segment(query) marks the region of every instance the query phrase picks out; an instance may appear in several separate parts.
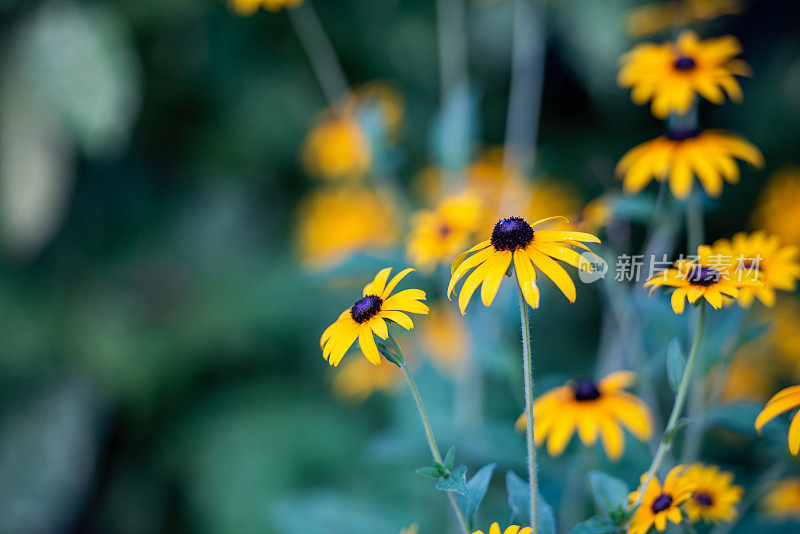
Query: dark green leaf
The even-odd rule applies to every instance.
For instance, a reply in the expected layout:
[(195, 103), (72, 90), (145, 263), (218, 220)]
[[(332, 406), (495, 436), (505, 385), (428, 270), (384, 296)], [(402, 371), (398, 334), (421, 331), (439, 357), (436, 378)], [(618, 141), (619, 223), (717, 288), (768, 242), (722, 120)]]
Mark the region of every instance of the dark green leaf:
[(593, 497), (600, 511), (604, 516), (608, 516), (620, 507), (624, 507), (627, 503), (628, 495), (630, 491), (627, 484), (623, 481), (619, 479), (600, 471), (591, 471), (588, 475), (589, 482)]
[(494, 469), (497, 463), (492, 463), (481, 468), (468, 482), (469, 496), (467, 497), (459, 496), (459, 503), (466, 517), (470, 527), (474, 527), (474, 518), (478, 508), (486, 493)]
[(427, 466), (418, 468), (415, 472), (422, 475), (431, 477), (436, 479), (440, 478), (441, 474), (439, 469), (434, 466)]
[(453, 491), (467, 497), (469, 496), (469, 490), (466, 481), (466, 466), (461, 465), (455, 468), (448, 477), (440, 480), (436, 483), (436, 488), (443, 491)]
[[(516, 524), (525, 525), (529, 523), (530, 509), (530, 491), (529, 484), (512, 471), (508, 471), (506, 480), (509, 504), (512, 511), (512, 515), (511, 522)], [(554, 514), (551, 506), (544, 500), (540, 494), (537, 500), (538, 517), (536, 530), (537, 534), (554, 534), (556, 531)]]
[(667, 376), (670, 386), (674, 392), (677, 392), (678, 386), (681, 380), (686, 364), (686, 359), (681, 349), (680, 344), (677, 338), (673, 338), (668, 347), (666, 364), (667, 366)]
[(575, 525), (567, 534), (609, 534), (621, 531), (620, 527), (616, 525), (609, 519), (602, 517), (596, 516)]
[(448, 450), (445, 456), (443, 464), (448, 471), (452, 471), (454, 466), (455, 454), (455, 444), (448, 449)]

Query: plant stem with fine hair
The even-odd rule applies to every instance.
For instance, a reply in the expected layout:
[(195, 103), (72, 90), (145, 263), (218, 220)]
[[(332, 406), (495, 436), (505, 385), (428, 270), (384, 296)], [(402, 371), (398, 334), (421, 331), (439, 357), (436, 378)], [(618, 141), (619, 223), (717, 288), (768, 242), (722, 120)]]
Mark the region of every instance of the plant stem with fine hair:
[(676, 395), (675, 402), (661, 441), (643, 482), (631, 509), (635, 510), (641, 503), (647, 488), (658, 471), (665, 456), (671, 446), (681, 413), (685, 404), (686, 398), (696, 361), (705, 321), (706, 311), (706, 303), (701, 301), (694, 339)]
[[(388, 338), (399, 359), (399, 365), (408, 384), (417, 407), (422, 421), (427, 440), (433, 459), (436, 464), (443, 464), (443, 459), (435, 439), (430, 421), (415, 380), (401, 349), (390, 332)], [(450, 502), (457, 520), (460, 530), (465, 534), (469, 534), (469, 530), (466, 519), (457, 501), (455, 494), (451, 491), (447, 491), (448, 498)]]
[(523, 372), (525, 399), (527, 454), (528, 458), (528, 472), (530, 491), (530, 526), (537, 532), (538, 506), (538, 487), (536, 457), (536, 451), (534, 441), (533, 392), (532, 358), (530, 336), (530, 330), (528, 312), (528, 305), (524, 298), (521, 287), (518, 282), (520, 314), (521, 320)]

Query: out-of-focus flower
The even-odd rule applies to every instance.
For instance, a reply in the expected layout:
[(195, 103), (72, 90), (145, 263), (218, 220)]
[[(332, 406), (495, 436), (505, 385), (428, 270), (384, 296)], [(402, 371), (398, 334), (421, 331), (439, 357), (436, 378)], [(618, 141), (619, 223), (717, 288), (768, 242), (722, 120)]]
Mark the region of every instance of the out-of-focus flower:
[(230, 0), (229, 4), (236, 13), (243, 16), (249, 16), (255, 13), (259, 8), (263, 8), (269, 11), (275, 12), (285, 8), (294, 8), (301, 4), (304, 0)]
[(372, 158), (370, 145), (356, 115), (351, 107), (346, 107), (338, 112), (330, 111), (325, 112), (306, 138), (302, 153), (303, 166), (310, 175), (328, 180), (359, 179), (364, 177), (370, 169)]
[(614, 213), (613, 207), (609, 199), (604, 194), (586, 204), (579, 214), (572, 222), (573, 226), (578, 230), (591, 233), (597, 233), (603, 228), (612, 220)]
[(640, 192), (651, 180), (668, 180), (672, 193), (679, 198), (686, 198), (692, 190), (694, 176), (698, 179), (703, 188), (709, 196), (717, 197), (721, 194), (724, 182), (737, 183), (740, 177), (736, 159), (745, 161), (756, 167), (762, 167), (764, 163), (762, 154), (759, 149), (742, 137), (714, 130), (693, 130), (689, 131), (674, 131), (639, 145), (628, 151), (621, 159), (616, 168), (616, 172), (623, 180), (623, 188), (626, 193), (633, 194)]
[(756, 209), (753, 215), (753, 222), (757, 228), (778, 236), (784, 244), (800, 246), (800, 167), (792, 167), (781, 170), (772, 176), (761, 195)]
[[(526, 527), (522, 528), (516, 525), (511, 525), (504, 530), (502, 534), (531, 534), (532, 530), (531, 527)], [(501, 527), (495, 521), (490, 527), (488, 534), (501, 534)], [(484, 534), (484, 531), (480, 530), (473, 532), (473, 534)]]
[(485, 211), (479, 197), (469, 192), (464, 193), (443, 199), (434, 210), (423, 210), (414, 214), (411, 219), (411, 229), (407, 249), (407, 253), (412, 263), (423, 270), (430, 271), (439, 263), (451, 261), (453, 257), (459, 253), (485, 221)]
[(759, 361), (762, 354), (762, 350), (757, 351), (746, 345), (737, 352), (725, 376), (725, 383), (721, 398), (725, 402), (747, 401), (762, 402), (767, 400), (774, 386), (774, 379), (765, 372), (763, 359)]
[(332, 384), (333, 393), (338, 397), (344, 400), (354, 402), (361, 402), (376, 392), (393, 388), (402, 378), (402, 373), (399, 368), (393, 365), (374, 365), (362, 358), (354, 358), (347, 361), (337, 372)]
[(529, 192), (526, 186), (523, 174), (518, 164), (510, 157), (506, 162), (502, 147), (489, 147), (465, 170), (465, 186), (478, 194), (494, 218), (501, 216), (501, 210), (512, 211), (520, 213), (529, 208), (525, 203), (527, 200), (526, 196)]
[(312, 193), (301, 201), (298, 210), (298, 230), (297, 239), (301, 255), (306, 263), (312, 264), (336, 262), (359, 250), (390, 247), (399, 240), (399, 228), (392, 198), (388, 192), (352, 186), (345, 186), (332, 189), (325, 189)]
[(726, 94), (732, 100), (740, 102), (743, 98), (741, 87), (736, 77), (750, 75), (750, 67), (742, 60), (734, 58), (742, 52), (740, 42), (732, 36), (728, 36), (701, 41), (694, 32), (686, 31), (681, 33), (676, 42), (660, 44), (646, 43), (638, 45), (621, 59), (623, 64), (618, 76), (618, 83), (623, 87), (632, 89), (631, 98), (635, 104), (641, 105), (651, 101), (651, 110), (654, 116), (664, 119), (671, 113), (683, 114), (688, 113), (696, 94), (717, 105), (724, 103)]
[(721, 239), (712, 244), (712, 254), (728, 259), (732, 262), (734, 270), (754, 270), (758, 281), (763, 282), (761, 287), (741, 287), (738, 302), (741, 307), (749, 307), (756, 297), (765, 305), (770, 307), (775, 304), (776, 290), (793, 291), (800, 276), (800, 263), (798, 263), (798, 250), (795, 246), (782, 247), (778, 236), (769, 236), (763, 232), (749, 233), (741, 232), (734, 235), (732, 239)]
[(516, 276), (526, 302), (535, 309), (539, 303), (539, 290), (536, 284), (535, 266), (553, 281), (571, 303), (576, 299), (575, 285), (567, 273), (555, 259), (560, 260), (577, 268), (588, 271), (592, 269), (591, 264), (582, 260), (581, 256), (571, 247), (575, 246), (589, 250), (585, 243), (601, 243), (597, 237), (588, 233), (533, 228), (558, 217), (538, 220), (531, 225), (521, 217), (510, 217), (497, 222), (489, 239), (483, 241), (456, 257), (451, 267), (452, 276), (448, 288), (448, 299), (459, 280), (469, 273), (459, 293), (458, 303), (462, 314), (477, 288), (481, 285), (481, 300), (486, 307), (492, 303), (502, 280), (513, 260)]
[(418, 524), (415, 523), (406, 528), (401, 529), (400, 533), (398, 534), (418, 534)]
[(347, 351), (357, 339), (362, 352), (370, 363), (378, 365), (382, 362), (373, 334), (387, 340), (388, 334), (387, 320), (393, 322), (408, 330), (413, 329), (413, 323), (407, 313), (428, 314), (429, 308), (420, 301), (425, 299), (425, 292), (418, 289), (409, 289), (391, 294), (401, 280), (414, 269), (408, 268), (401, 271), (388, 281), (392, 268), (384, 268), (364, 287), (361, 298), (350, 308), (342, 312), (335, 322), (324, 331), (320, 340), (323, 356), (332, 366), (337, 366)]
[(692, 496), (685, 502), (684, 507), (689, 520), (693, 523), (703, 520), (707, 522), (716, 523), (723, 521), (728, 522), (733, 521), (737, 514), (736, 507), (745, 491), (742, 487), (733, 484), (734, 478), (733, 473), (721, 471), (718, 466), (698, 463), (689, 466), (682, 476), (687, 480), (692, 490)]
[(772, 484), (768, 491), (761, 500), (761, 507), (769, 517), (779, 520), (800, 520), (800, 477), (790, 477), (776, 482)]
[(561, 229), (572, 228), (570, 224), (580, 211), (582, 202), (578, 191), (569, 184), (548, 180), (538, 180), (528, 187), (529, 191), (528, 195), (530, 199), (526, 216), (527, 220), (537, 220), (545, 218), (554, 213), (568, 214), (569, 223), (564, 222), (557, 226)]
[(677, 27), (682, 27), (696, 22), (709, 21), (724, 15), (741, 13), (743, 9), (742, 3), (738, 0), (673, 0), (666, 2), (649, 4), (635, 9), (630, 14), (627, 25), (629, 33), (635, 37), (644, 37)]
[(683, 312), (686, 299), (692, 304), (703, 298), (715, 309), (721, 308), (723, 304), (728, 302), (727, 296), (731, 299), (738, 299), (740, 294), (740, 288), (745, 286), (758, 287), (762, 285), (759, 281), (753, 280), (754, 274), (748, 271), (734, 271), (733, 266), (725, 262), (717, 261), (709, 246), (705, 245), (698, 248), (698, 259), (684, 259), (676, 261), (673, 267), (655, 274), (644, 284), (645, 288), (650, 287), (650, 296), (659, 287), (674, 287), (671, 299), (671, 304), (674, 312), (679, 314)]
[[(631, 519), (627, 534), (645, 534), (654, 526), (660, 533), (666, 529), (667, 521), (677, 524), (682, 522), (681, 504), (691, 497), (692, 491), (689, 481), (682, 476), (685, 466), (679, 465), (672, 469), (668, 474), (662, 486), (658, 479), (654, 476), (648, 485), (641, 502)], [(640, 481), (640, 488), (629, 494), (629, 503), (634, 503), (647, 475), (642, 475)]]
[(421, 343), (436, 365), (442, 369), (451, 372), (457, 369), (463, 361), (469, 349), (469, 335), (462, 320), (451, 306), (446, 306), (443, 302), (432, 306), (429, 316), (420, 328)]
[(800, 330), (797, 325), (798, 317), (800, 317), (800, 302), (795, 298), (782, 299), (773, 310), (771, 332), (768, 339), (769, 344), (775, 348), (784, 368), (800, 378)]
[(350, 102), (346, 107), (354, 109), (356, 114), (360, 115), (365, 114), (369, 116), (376, 114), (380, 121), (380, 125), (388, 136), (392, 139), (399, 131), (402, 123), (404, 112), (402, 99), (400, 93), (392, 86), (381, 81), (371, 81), (357, 87), (353, 92), (350, 98)]
[[(755, 422), (755, 430), (760, 433), (764, 425), (769, 421), (779, 415), (800, 406), (800, 385), (796, 385), (784, 389), (775, 394), (767, 403), (764, 408), (759, 414)], [(792, 455), (798, 455), (800, 452), (800, 415), (796, 414), (793, 418), (789, 429), (788, 440), (789, 448)]]
[[(635, 376), (632, 372), (621, 371), (612, 373), (596, 383), (589, 379), (575, 380), (547, 392), (536, 399), (533, 406), (535, 439), (537, 447), (546, 441), (549, 455), (558, 456), (563, 452), (576, 429), (581, 440), (587, 446), (593, 446), (600, 436), (607, 455), (611, 460), (618, 461), (624, 450), (624, 438), (622, 427), (626, 427), (640, 440), (648, 439), (652, 432), (652, 422), (649, 410), (642, 400), (623, 390), (633, 383)], [(528, 421), (524, 412), (516, 422), (516, 429), (523, 431)]]

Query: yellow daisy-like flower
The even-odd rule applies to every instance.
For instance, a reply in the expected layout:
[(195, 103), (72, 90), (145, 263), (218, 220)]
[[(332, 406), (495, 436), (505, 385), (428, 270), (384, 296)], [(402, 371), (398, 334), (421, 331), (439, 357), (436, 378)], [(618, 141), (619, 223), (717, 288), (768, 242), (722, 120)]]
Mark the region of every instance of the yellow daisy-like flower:
[(375, 392), (388, 390), (394, 387), (402, 378), (401, 372), (395, 365), (373, 365), (364, 358), (349, 359), (337, 372), (332, 383), (333, 394), (342, 400), (357, 403), (362, 402)]
[(757, 228), (765, 231), (769, 234), (779, 236), (782, 242), (788, 245), (800, 246), (800, 167), (790, 167), (780, 171), (771, 178), (761, 195), (756, 209), (753, 215), (753, 223)]
[(249, 16), (255, 13), (259, 8), (263, 8), (269, 11), (278, 11), (284, 8), (294, 8), (301, 4), (304, 0), (230, 0), (230, 5), (237, 14), (244, 16)]
[[(668, 521), (679, 525), (682, 520), (680, 505), (692, 496), (692, 489), (689, 481), (682, 476), (685, 466), (679, 465), (672, 469), (668, 474), (662, 486), (655, 476), (648, 485), (641, 502), (631, 519), (627, 534), (645, 534), (654, 526), (660, 532), (664, 531)], [(638, 490), (629, 494), (629, 503), (634, 503), (639, 492)], [(642, 475), (640, 481), (640, 488), (644, 482), (647, 475)]]
[[(652, 432), (652, 419), (648, 408), (640, 399), (624, 390), (635, 381), (635, 373), (620, 371), (610, 374), (598, 382), (586, 379), (571, 381), (540, 396), (533, 404), (535, 442), (538, 447), (547, 440), (547, 450), (550, 455), (557, 456), (564, 451), (576, 429), (581, 440), (587, 446), (593, 446), (600, 435), (607, 456), (612, 460), (617, 461), (624, 451), (623, 426), (640, 440), (647, 440)], [(516, 421), (516, 429), (525, 430), (527, 419), (524, 412)]]
[(673, 0), (667, 2), (650, 4), (636, 9), (630, 14), (627, 25), (629, 33), (635, 37), (642, 37), (654, 34), (677, 27), (682, 27), (695, 22), (709, 21), (724, 15), (742, 13), (743, 7), (739, 0)]
[(733, 473), (721, 471), (717, 466), (698, 463), (689, 466), (682, 476), (687, 480), (692, 489), (692, 496), (685, 502), (684, 507), (689, 520), (693, 523), (703, 520), (708, 522), (717, 523), (722, 521), (729, 522), (733, 521), (737, 514), (736, 508), (745, 490), (740, 486), (733, 484), (734, 477)]
[(470, 338), (464, 322), (455, 310), (441, 303), (430, 307), (431, 311), (428, 318), (420, 328), (421, 343), (429, 357), (439, 368), (452, 373), (457, 370), (470, 350)]
[(458, 195), (443, 199), (434, 210), (423, 210), (413, 215), (411, 221), (411, 230), (407, 250), (407, 254), (412, 263), (424, 271), (431, 271), (438, 263), (450, 260), (462, 250), (468, 241), (479, 228), (485, 219), (485, 212), (481, 199), (473, 193), (465, 192)]
[(305, 263), (315, 265), (335, 263), (358, 251), (372, 249), (382, 249), (393, 246), (399, 239), (398, 215), (395, 210), (394, 200), (388, 191), (349, 186), (330, 189), (326, 188), (311, 194), (301, 200), (298, 209), (296, 237), (299, 251)]
[[(755, 430), (760, 433), (764, 425), (769, 421), (781, 414), (800, 406), (800, 385), (796, 385), (784, 389), (775, 394), (767, 403), (764, 408), (759, 414), (755, 422)], [(790, 425), (788, 437), (789, 448), (792, 455), (798, 455), (800, 452), (800, 414), (795, 414)]]
[[(530, 200), (526, 212), (526, 219), (531, 220), (538, 220), (544, 218), (553, 213), (568, 214), (571, 222), (574, 217), (571, 216), (580, 213), (582, 202), (579, 192), (572, 186), (566, 183), (549, 180), (538, 180), (529, 186), (530, 191), (529, 196)], [(561, 224), (557, 224), (558, 229), (566, 229), (572, 226), (566, 221)]]
[(767, 366), (763, 358), (763, 350), (745, 346), (737, 352), (732, 361), (725, 377), (725, 383), (721, 398), (725, 402), (731, 403), (739, 401), (762, 402), (766, 401), (774, 389), (774, 377), (765, 370), (773, 366)]
[(758, 272), (734, 271), (730, 263), (721, 260), (714, 254), (709, 246), (705, 245), (698, 248), (698, 257), (694, 259), (684, 259), (676, 261), (673, 267), (656, 274), (645, 283), (644, 287), (650, 287), (650, 296), (657, 288), (666, 286), (675, 288), (670, 299), (674, 312), (679, 314), (683, 312), (686, 299), (693, 305), (703, 297), (715, 310), (720, 308), (731, 299), (738, 299), (742, 287), (758, 287), (762, 284), (758, 279)]
[(459, 280), (472, 271), (466, 279), (459, 294), (458, 302), (461, 313), (465, 314), (466, 307), (477, 288), (481, 285), (481, 300), (486, 307), (493, 302), (503, 277), (513, 261), (517, 279), (526, 302), (535, 309), (539, 304), (539, 290), (537, 284), (535, 266), (551, 279), (571, 303), (576, 299), (575, 285), (567, 273), (555, 259), (563, 261), (580, 269), (591, 271), (591, 265), (570, 247), (575, 246), (589, 250), (584, 242), (601, 243), (597, 237), (587, 233), (533, 228), (557, 217), (538, 220), (531, 225), (521, 217), (510, 217), (497, 222), (489, 239), (479, 243), (456, 258), (451, 267), (452, 276), (448, 288), (448, 299)]
[(763, 156), (759, 149), (742, 137), (715, 130), (689, 130), (672, 132), (634, 147), (623, 156), (616, 167), (616, 174), (622, 178), (624, 192), (631, 194), (639, 193), (651, 180), (663, 181), (667, 180), (674, 195), (679, 198), (686, 198), (691, 192), (695, 176), (709, 196), (718, 197), (721, 193), (725, 182), (738, 183), (740, 175), (736, 160), (743, 160), (755, 167), (762, 167), (764, 163)]
[(363, 178), (370, 169), (372, 160), (370, 144), (354, 112), (349, 108), (339, 113), (326, 112), (306, 138), (302, 153), (303, 164), (310, 175), (329, 180), (352, 179)]
[(798, 250), (795, 246), (782, 247), (778, 236), (769, 236), (763, 232), (749, 233), (741, 232), (734, 235), (732, 239), (720, 239), (712, 245), (712, 253), (722, 258), (730, 258), (735, 270), (757, 270), (759, 279), (763, 285), (759, 287), (741, 287), (738, 301), (739, 305), (746, 308), (757, 298), (766, 306), (772, 307), (776, 300), (776, 290), (793, 291), (800, 276), (800, 264), (798, 260)]
[(638, 105), (651, 101), (651, 111), (655, 117), (665, 119), (670, 113), (687, 114), (697, 94), (715, 104), (724, 104), (726, 94), (733, 101), (743, 100), (742, 90), (736, 76), (746, 76), (750, 74), (749, 66), (742, 60), (734, 58), (742, 52), (741, 45), (735, 37), (729, 36), (701, 41), (694, 32), (686, 31), (680, 34), (676, 42), (662, 44), (646, 43), (638, 45), (622, 58), (623, 65), (618, 76), (620, 86), (632, 89), (631, 99)]
[(333, 366), (337, 366), (347, 351), (357, 338), (363, 355), (373, 364), (378, 365), (382, 362), (373, 335), (386, 340), (388, 336), (387, 320), (393, 322), (408, 330), (413, 329), (413, 323), (407, 313), (427, 314), (429, 309), (422, 301), (426, 296), (424, 291), (417, 289), (409, 289), (391, 294), (401, 280), (414, 269), (408, 268), (401, 271), (388, 281), (392, 268), (384, 268), (375, 276), (374, 280), (364, 287), (361, 298), (350, 308), (341, 313), (339, 318), (323, 332), (320, 342), (324, 358)]
[(607, 226), (614, 216), (614, 210), (612, 202), (605, 194), (594, 199), (585, 205), (574, 222), (574, 226), (579, 230), (587, 232), (594, 233)]
[(773, 483), (768, 491), (761, 500), (761, 507), (769, 517), (779, 520), (800, 520), (800, 477), (791, 477)]
[[(521, 527), (516, 525), (512, 525), (503, 530), (502, 534), (531, 534), (532, 530), (531, 527)], [(501, 534), (501, 527), (496, 522), (491, 525), (488, 534)], [(480, 530), (473, 532), (473, 534), (484, 534), (484, 531)]]

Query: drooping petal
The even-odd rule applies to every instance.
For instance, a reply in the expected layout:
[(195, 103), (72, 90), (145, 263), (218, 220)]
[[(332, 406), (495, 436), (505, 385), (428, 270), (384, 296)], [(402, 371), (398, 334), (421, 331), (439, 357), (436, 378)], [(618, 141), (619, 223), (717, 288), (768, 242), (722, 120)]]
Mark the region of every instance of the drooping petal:
[(380, 355), (373, 337), (372, 330), (367, 323), (360, 325), (358, 332), (359, 345), (362, 352), (370, 363), (378, 366), (381, 362)]
[(529, 246), (527, 252), (533, 264), (537, 267), (549, 278), (553, 281), (570, 302), (576, 301), (576, 289), (574, 283), (564, 269), (554, 260), (548, 256), (536, 250), (535, 246)]

